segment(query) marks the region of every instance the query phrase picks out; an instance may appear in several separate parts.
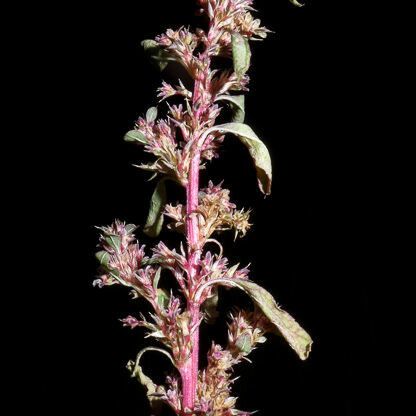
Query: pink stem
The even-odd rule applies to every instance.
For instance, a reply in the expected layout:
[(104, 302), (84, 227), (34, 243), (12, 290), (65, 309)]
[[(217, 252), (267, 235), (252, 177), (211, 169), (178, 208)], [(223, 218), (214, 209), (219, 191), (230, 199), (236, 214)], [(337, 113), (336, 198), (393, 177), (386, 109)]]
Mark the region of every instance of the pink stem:
[[(190, 358), (184, 364), (180, 370), (182, 380), (183, 406), (183, 415), (186, 409), (193, 411), (195, 403), (197, 388), (199, 364), (199, 333), (200, 305), (193, 300), (195, 290), (198, 282), (199, 266), (202, 249), (199, 234), (199, 224), (196, 216), (192, 215), (198, 207), (199, 181), (199, 175), (201, 156), (201, 148), (198, 147), (199, 136), (199, 132), (195, 130), (193, 139), (195, 144), (193, 151), (186, 190), (186, 197), (187, 201), (186, 212), (187, 216), (186, 223), (186, 231), (188, 250), (189, 281), (188, 283), (189, 295), (187, 309), (191, 317), (191, 326), (196, 328), (191, 336), (192, 350)], [(213, 35), (213, 28), (211, 22), (206, 49), (201, 58), (205, 65), (205, 69), (198, 72), (195, 82), (193, 96), (193, 105), (195, 112), (195, 117), (199, 120), (204, 112), (212, 103), (204, 101), (201, 96), (200, 89), (207, 82), (210, 64), (210, 59), (208, 51)]]
[(186, 189), (187, 197), (187, 220), (186, 224), (188, 247), (189, 282), (190, 296), (188, 303), (188, 311), (191, 316), (191, 326), (197, 326), (191, 337), (192, 351), (190, 358), (184, 364), (180, 370), (182, 381), (183, 407), (192, 410), (195, 405), (195, 401), (198, 377), (199, 355), (199, 322), (200, 312), (199, 304), (192, 302), (192, 294), (196, 281), (200, 257), (199, 238), (199, 229), (196, 216), (190, 215), (198, 208), (199, 177), (200, 155), (200, 149), (195, 149), (192, 159), (188, 179), (188, 184)]

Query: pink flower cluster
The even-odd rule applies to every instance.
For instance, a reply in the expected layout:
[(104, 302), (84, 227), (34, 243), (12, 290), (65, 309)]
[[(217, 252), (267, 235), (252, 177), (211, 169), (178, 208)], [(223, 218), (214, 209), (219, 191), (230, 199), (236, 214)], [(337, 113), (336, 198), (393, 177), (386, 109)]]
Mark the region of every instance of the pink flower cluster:
[[(109, 227), (100, 228), (102, 232), (100, 243), (102, 250), (97, 253), (97, 257), (101, 262), (103, 269), (107, 272), (93, 283), (100, 287), (116, 284), (124, 285), (132, 290), (133, 297), (146, 299), (152, 306), (155, 312), (150, 314), (150, 321), (143, 316), (139, 319), (129, 316), (121, 320), (124, 325), (133, 329), (139, 326), (148, 329), (148, 336), (154, 337), (171, 349), (176, 362), (181, 363), (189, 356), (191, 349), (191, 337), (203, 318), (202, 314), (195, 323), (188, 311), (183, 311), (181, 307), (182, 301), (158, 285), (163, 270), (169, 271), (174, 277), (178, 283), (184, 296), (189, 299), (193, 296), (189, 291), (189, 280), (193, 278), (184, 249), (181, 247), (181, 253), (177, 253), (175, 249), (169, 249), (163, 242), (159, 242), (153, 249), (153, 256), (145, 257), (144, 246), (140, 246), (136, 241), (133, 234), (136, 227), (132, 224), (127, 225), (117, 220)], [(200, 271), (196, 282), (199, 286), (211, 280), (223, 278), (238, 279), (248, 279), (248, 268), (238, 269), (238, 265), (228, 269), (226, 258), (207, 252), (200, 262)], [(198, 299), (198, 304), (202, 305), (211, 293), (211, 288), (206, 288)]]
[[(229, 190), (221, 188), (221, 184), (216, 186), (210, 181), (208, 187), (200, 191), (198, 197), (199, 205), (192, 215), (196, 216), (198, 223), (200, 245), (204, 245), (214, 232), (232, 230), (235, 232), (235, 236), (244, 236), (251, 227), (249, 220), (250, 211), (241, 210), (237, 210), (235, 204), (230, 201)], [(168, 204), (165, 208), (165, 212), (166, 216), (174, 220), (168, 227), (179, 232), (185, 232), (186, 216), (186, 212), (185, 208), (182, 204), (174, 205)]]

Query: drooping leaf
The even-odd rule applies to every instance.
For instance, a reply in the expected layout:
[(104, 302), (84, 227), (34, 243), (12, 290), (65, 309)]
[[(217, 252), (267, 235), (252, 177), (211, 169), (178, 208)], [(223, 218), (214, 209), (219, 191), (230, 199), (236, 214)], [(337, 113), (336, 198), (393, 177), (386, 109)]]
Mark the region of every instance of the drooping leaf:
[(225, 279), (218, 279), (207, 283), (198, 290), (198, 294), (207, 287), (211, 285), (220, 285), (239, 288), (249, 295), (250, 297), (272, 324), (288, 342), (302, 360), (307, 359), (309, 355), (313, 341), (309, 335), (295, 320), (289, 313), (280, 308), (271, 294), (265, 289), (253, 282), (245, 280)]
[(155, 121), (157, 117), (158, 113), (158, 111), (157, 107), (152, 107), (150, 108), (149, 108), (146, 114), (146, 121), (149, 123), (151, 123)]
[(145, 51), (150, 57), (153, 63), (158, 67), (161, 72), (167, 67), (169, 61), (175, 61), (169, 55), (155, 40), (148, 39), (141, 42), (141, 44)]
[(165, 178), (162, 178), (158, 183), (152, 196), (150, 205), (149, 212), (144, 230), (145, 234), (151, 237), (156, 237), (160, 234), (163, 224), (163, 211), (167, 201)]
[(217, 101), (221, 100), (229, 102), (232, 108), (233, 113), (232, 116), (232, 121), (234, 122), (243, 123), (245, 119), (245, 96), (243, 95), (233, 95), (235, 96), (227, 95), (222, 95), (218, 97), (217, 96)]
[(163, 402), (160, 398), (165, 394), (165, 390), (163, 386), (159, 386), (154, 383), (151, 378), (145, 375), (140, 364), (141, 359), (144, 353), (151, 351), (159, 352), (163, 354), (168, 357), (170, 361), (174, 364), (174, 361), (171, 355), (166, 351), (162, 349), (158, 348), (151, 347), (147, 347), (140, 351), (137, 356), (136, 361), (128, 361), (127, 367), (131, 373), (131, 377), (135, 378), (144, 386), (147, 391), (147, 395), (152, 411), (156, 414), (160, 414), (162, 408)]
[(218, 131), (222, 134), (229, 133), (235, 134), (246, 147), (247, 147), (254, 162), (256, 169), (259, 187), (262, 192), (267, 195), (271, 194), (272, 174), (272, 168), (270, 155), (266, 146), (265, 145), (248, 125), (241, 123), (229, 123), (221, 125), (215, 126), (209, 131)]
[(251, 52), (249, 42), (247, 38), (238, 33), (232, 33), (232, 51), (233, 59), (234, 71), (239, 79), (243, 77), (248, 70), (250, 66), (251, 56)]
[(132, 130), (127, 133), (126, 133), (124, 137), (124, 141), (129, 142), (137, 142), (141, 144), (146, 145), (147, 144), (147, 140), (145, 135), (141, 132), (138, 130)]

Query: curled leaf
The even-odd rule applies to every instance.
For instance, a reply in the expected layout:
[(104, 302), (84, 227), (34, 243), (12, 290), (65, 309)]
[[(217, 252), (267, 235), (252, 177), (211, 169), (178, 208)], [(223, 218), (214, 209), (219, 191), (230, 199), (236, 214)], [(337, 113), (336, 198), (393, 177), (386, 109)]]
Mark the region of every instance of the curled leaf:
[(147, 392), (147, 396), (151, 407), (153, 411), (159, 413), (161, 409), (161, 406), (163, 403), (160, 397), (165, 394), (165, 390), (163, 386), (159, 386), (154, 383), (147, 375), (145, 375), (140, 364), (141, 359), (144, 353), (151, 351), (159, 352), (167, 356), (174, 366), (174, 361), (171, 355), (166, 351), (162, 349), (158, 348), (151, 347), (147, 347), (140, 351), (137, 356), (135, 361), (128, 361), (127, 368), (132, 372), (131, 377), (137, 378), (138, 381), (146, 388)]
[(228, 95), (221, 95), (217, 97), (216, 101), (222, 100), (224, 101), (228, 101), (230, 104), (233, 110), (232, 121), (235, 122), (243, 123), (245, 119), (245, 96), (243, 95), (234, 95), (236, 96)]
[(163, 224), (163, 211), (167, 201), (165, 178), (159, 181), (152, 196), (150, 206), (149, 212), (144, 230), (145, 234), (151, 237), (156, 237), (160, 234)]
[(272, 174), (272, 168), (270, 155), (268, 150), (265, 145), (248, 125), (241, 123), (228, 123), (212, 127), (209, 131), (218, 131), (221, 133), (230, 133), (235, 134), (246, 147), (247, 147), (254, 162), (256, 169), (259, 187), (261, 191), (266, 195), (271, 194)]
[(238, 78), (241, 79), (245, 74), (248, 70), (250, 66), (251, 56), (251, 52), (249, 42), (247, 38), (238, 33), (232, 33), (232, 50), (234, 70)]
[(225, 279), (218, 279), (207, 283), (201, 286), (198, 291), (199, 294), (210, 285), (220, 285), (239, 288), (249, 295), (250, 297), (270, 322), (287, 341), (302, 360), (307, 359), (309, 355), (313, 341), (309, 335), (295, 320), (289, 313), (280, 308), (271, 294), (265, 289), (253, 282), (245, 280)]

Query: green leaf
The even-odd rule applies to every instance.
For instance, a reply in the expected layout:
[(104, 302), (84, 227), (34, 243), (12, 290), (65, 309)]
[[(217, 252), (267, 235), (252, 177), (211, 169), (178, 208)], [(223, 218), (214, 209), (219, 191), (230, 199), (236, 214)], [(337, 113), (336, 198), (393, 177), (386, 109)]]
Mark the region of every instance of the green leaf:
[(95, 254), (96, 259), (99, 261), (100, 265), (106, 268), (108, 268), (108, 264), (110, 260), (110, 255), (107, 251), (103, 250), (104, 251), (100, 251)]
[(241, 123), (229, 123), (221, 125), (215, 126), (209, 131), (218, 131), (224, 134), (229, 133), (235, 134), (246, 147), (247, 147), (254, 162), (256, 169), (259, 187), (262, 192), (267, 195), (271, 194), (272, 174), (272, 168), (270, 155), (266, 146), (265, 145), (248, 125)]
[(157, 302), (159, 306), (163, 309), (166, 309), (168, 306), (170, 300), (170, 296), (168, 292), (164, 289), (158, 288), (157, 291)]
[(289, 0), (290, 2), (291, 3), (296, 6), (298, 7), (302, 7), (305, 5), (303, 4), (302, 4), (296, 0)]
[(282, 309), (276, 302), (272, 295), (265, 289), (253, 282), (245, 280), (225, 279), (218, 279), (207, 283), (201, 286), (198, 290), (197, 296), (210, 285), (220, 285), (239, 288), (249, 295), (250, 297), (280, 334), (285, 338), (291, 347), (295, 350), (299, 357), (303, 360), (307, 359), (309, 355), (313, 341), (309, 335), (295, 320), (292, 316)]
[(121, 240), (120, 236), (110, 234), (105, 237), (105, 242), (113, 249), (118, 252), (120, 250), (121, 244)]
[(166, 351), (162, 349), (158, 348), (151, 347), (147, 347), (140, 351), (137, 356), (136, 361), (128, 361), (127, 368), (132, 372), (131, 377), (136, 378), (147, 391), (147, 396), (151, 407), (153, 412), (160, 414), (162, 408), (163, 402), (161, 398), (166, 392), (163, 386), (159, 386), (154, 383), (151, 378), (145, 375), (140, 364), (141, 359), (144, 353), (151, 351), (159, 352), (167, 356), (174, 366), (174, 361), (171, 355)]
[(250, 47), (248, 39), (244, 37), (238, 33), (232, 33), (232, 50), (233, 58), (234, 70), (238, 78), (240, 79), (243, 77), (250, 67), (251, 53)]
[(247, 333), (244, 333), (238, 337), (235, 343), (235, 345), (239, 350), (240, 351), (245, 354), (249, 354), (252, 350), (253, 349), (251, 336)]
[(156, 237), (160, 234), (163, 224), (164, 217), (163, 216), (163, 211), (167, 201), (166, 188), (165, 182), (166, 178), (162, 178), (158, 183), (152, 196), (150, 206), (149, 212), (144, 230), (145, 234), (151, 237)]
[(141, 42), (141, 46), (143, 47), (145, 51), (150, 57), (153, 63), (158, 67), (161, 72), (167, 67), (169, 61), (175, 61), (169, 55), (155, 40), (148, 39)]
[(124, 141), (129, 142), (137, 142), (141, 144), (145, 145), (147, 144), (147, 140), (145, 135), (141, 132), (138, 130), (130, 130), (124, 137)]
[(234, 122), (236, 122), (243, 123), (245, 119), (245, 96), (243, 95), (237, 95), (233, 96), (229, 95), (222, 95), (217, 97), (216, 101), (220, 100), (224, 101), (228, 101), (231, 105), (233, 111), (232, 120)]
[(156, 107), (153, 107), (149, 108), (146, 114), (146, 119), (148, 123), (152, 123), (156, 120), (158, 113), (158, 111)]

